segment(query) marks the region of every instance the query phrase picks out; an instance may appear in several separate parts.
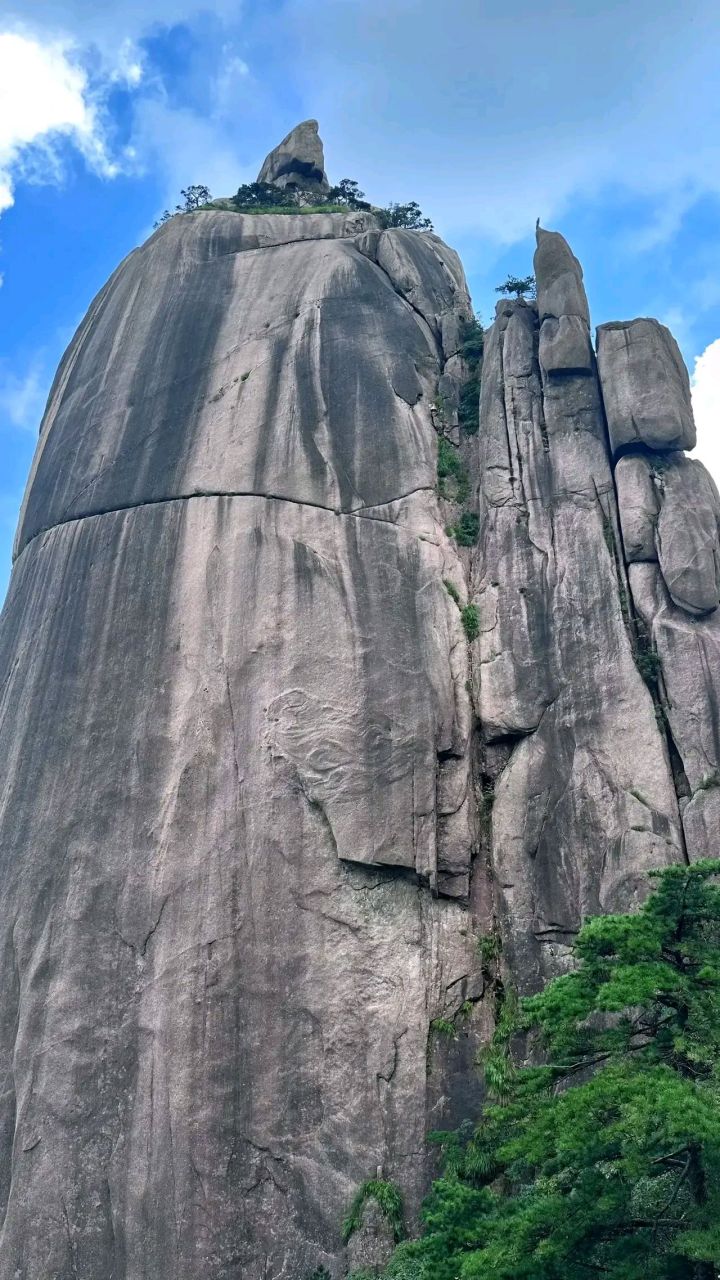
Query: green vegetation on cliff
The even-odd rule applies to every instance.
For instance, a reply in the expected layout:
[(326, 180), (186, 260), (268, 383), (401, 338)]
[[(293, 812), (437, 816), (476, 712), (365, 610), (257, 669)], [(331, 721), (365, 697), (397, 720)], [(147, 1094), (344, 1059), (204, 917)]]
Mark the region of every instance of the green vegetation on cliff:
[(495, 292), (509, 296), (514, 296), (516, 300), (527, 297), (533, 300), (536, 296), (536, 285), (535, 276), (531, 275), (521, 278), (509, 275), (503, 283), (496, 287)]
[[(476, 1125), (469, 1122), (453, 1134), (434, 1135), (444, 1148), (444, 1169), (425, 1205), (423, 1238), (399, 1246), (385, 1274), (398, 1280), (585, 1280), (592, 1274), (625, 1280), (714, 1280), (720, 1260), (720, 894), (717, 862), (703, 861), (690, 866), (676, 865), (657, 873), (657, 887), (638, 914), (591, 918), (576, 937), (576, 970), (551, 982), (542, 993), (515, 1004), (508, 999), (484, 1064), (491, 1097)], [(521, 1054), (544, 1062), (537, 1067), (517, 1063)]]
[(477, 434), (479, 427), (479, 407), (482, 361), (484, 346), (484, 331), (479, 315), (462, 321), (459, 352), (465, 363), (467, 374), (461, 387), (458, 411), (459, 424), (467, 434)]
[[(259, 214), (286, 214), (345, 213), (349, 211), (372, 211), (383, 228), (397, 228), (432, 230), (433, 224), (423, 213), (415, 201), (403, 204), (391, 202), (387, 207), (375, 207), (365, 200), (365, 195), (355, 180), (345, 178), (336, 186), (330, 188), (323, 200), (318, 189), (304, 190), (294, 185), (282, 187), (272, 183), (258, 181), (241, 185), (233, 197), (220, 203), (225, 211)], [(197, 184), (181, 191), (183, 203), (176, 205), (174, 210), (165, 210), (153, 226), (158, 227), (178, 214), (215, 209), (209, 189), (203, 185)]]
[(457, 448), (446, 438), (446, 437), (440, 436), (438, 443), (437, 475), (438, 481), (438, 492), (441, 497), (463, 504), (468, 498), (470, 491), (470, 478), (468, 470)]
[(405, 1235), (403, 1202), (401, 1194), (395, 1184), (389, 1181), (376, 1178), (365, 1181), (359, 1188), (344, 1220), (342, 1230), (343, 1239), (346, 1243), (361, 1226), (364, 1207), (370, 1199), (376, 1203), (391, 1225), (395, 1241), (400, 1241)]

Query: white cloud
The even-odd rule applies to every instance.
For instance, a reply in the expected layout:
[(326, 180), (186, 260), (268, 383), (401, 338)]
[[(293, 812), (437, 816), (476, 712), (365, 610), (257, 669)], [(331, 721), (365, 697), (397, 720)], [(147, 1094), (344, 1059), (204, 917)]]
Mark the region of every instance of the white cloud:
[(99, 2), (95, 0), (29, 0), (6, 0), (3, 8), (25, 24), (32, 22), (35, 29), (75, 34), (76, 38), (100, 48), (105, 58), (110, 61), (114, 60), (119, 46), (125, 41), (135, 42), (143, 35), (157, 28), (191, 20), (200, 14), (208, 12), (229, 20), (238, 18), (242, 9), (242, 0), (125, 0), (116, 4)]
[(308, 113), (320, 119), (333, 174), (356, 173), (375, 200), (415, 198), (452, 240), (471, 231), (504, 245), (529, 234), (538, 215), (550, 226), (579, 194), (588, 199), (602, 191), (638, 199), (653, 209), (650, 225), (636, 232), (636, 247), (650, 251), (673, 235), (697, 193), (720, 190), (720, 96), (710, 91), (717, 78), (718, 0), (632, 0), (631, 5), (614, 3), (539, 4), (535, 1), (457, 0), (451, 7), (412, 0), (288, 0), (275, 15), (276, 38), (290, 45)]
[[(126, 153), (112, 162), (137, 171), (153, 169), (169, 187), (184, 166), (182, 184), (215, 169), (220, 175), (216, 193), (229, 190), (244, 176), (234, 165), (231, 183), (223, 178), (230, 153), (252, 135), (267, 137), (262, 153), (296, 121), (286, 111), (287, 100), (298, 104), (297, 113), (320, 118), (332, 177), (356, 173), (373, 200), (417, 198), (444, 234), (456, 241), (473, 235), (497, 247), (527, 237), (539, 215), (546, 226), (557, 220), (575, 199), (617, 189), (621, 197), (639, 198), (653, 210), (647, 224), (627, 235), (626, 251), (651, 251), (674, 236), (693, 204), (706, 190), (720, 195), (720, 96), (702, 91), (716, 79), (717, 0), (694, 0), (690, 21), (685, 0), (632, 0), (633, 22), (619, 4), (538, 6), (535, 0), (518, 0), (510, 8), (499, 0), (456, 0), (451, 23), (444, 7), (417, 0), (285, 0), (245, 7), (242, 0), (127, 0), (114, 5), (89, 0), (6, 0), (5, 9), (44, 47), (59, 41), (68, 67), (77, 72), (73, 49), (94, 50), (104, 85), (119, 81), (136, 92), (137, 130)], [(179, 22), (192, 23), (199, 15), (200, 44), (210, 28), (225, 48), (206, 62), (206, 97), (193, 109), (182, 95), (165, 99), (149, 52), (144, 63), (138, 43), (154, 30)], [(252, 77), (247, 67), (248, 41), (231, 46), (240, 28), (258, 34), (260, 52), (282, 76)], [(102, 146), (101, 104), (86, 83), (79, 98), (92, 119), (89, 136)], [(204, 138), (198, 159), (185, 153), (183, 130), (189, 121), (193, 139)]]
[(29, 364), (24, 373), (18, 374), (4, 364), (0, 365), (0, 426), (8, 423), (15, 428), (37, 434), (47, 398), (50, 380), (46, 359), (36, 355)]
[(151, 168), (162, 177), (165, 190), (164, 201), (173, 208), (182, 188), (197, 182), (207, 185), (213, 195), (230, 195), (240, 183), (255, 178), (255, 171), (244, 171), (221, 123), (214, 119), (202, 118), (191, 110), (170, 106), (164, 99), (147, 97), (137, 103), (135, 113), (134, 146), (139, 171)]
[(111, 177), (117, 170), (107, 153), (96, 105), (93, 101), (86, 73), (74, 58), (73, 46), (68, 41), (54, 38), (44, 42), (33, 36), (17, 31), (0, 33), (0, 212), (14, 204), (14, 186), (19, 174), (38, 171), (33, 162), (39, 148), (52, 176), (58, 177), (59, 165), (56, 147), (60, 139), (69, 137), (93, 168)]
[(696, 357), (691, 381), (693, 406), (698, 438), (696, 454), (708, 468), (716, 482), (720, 485), (720, 337), (708, 345), (702, 354)]
[(110, 78), (112, 82), (123, 84), (130, 88), (136, 88), (140, 83), (143, 77), (144, 67), (144, 60), (143, 55), (131, 38), (125, 38), (121, 42), (116, 52)]
[[(215, 194), (230, 192), (251, 173), (244, 171), (236, 153), (238, 110), (243, 97), (255, 100), (263, 98), (253, 87), (249, 68), (232, 41), (242, 12), (242, 0), (127, 0), (120, 6), (97, 5), (96, 0), (34, 0), (30, 16), (11, 2), (0, 19), (0, 214), (12, 205), (18, 181), (60, 184), (63, 178), (65, 149), (68, 142), (82, 154), (90, 168), (105, 177), (153, 172), (165, 188), (165, 202), (175, 204), (181, 186), (197, 181), (207, 182)], [(141, 43), (143, 38), (177, 22), (191, 23), (198, 15), (211, 13), (224, 24), (214, 29), (215, 37), (226, 36), (218, 51), (216, 72), (207, 77), (202, 107), (179, 104), (168, 96), (162, 75)], [(114, 139), (109, 96), (119, 86), (131, 92), (130, 135), (120, 151)]]

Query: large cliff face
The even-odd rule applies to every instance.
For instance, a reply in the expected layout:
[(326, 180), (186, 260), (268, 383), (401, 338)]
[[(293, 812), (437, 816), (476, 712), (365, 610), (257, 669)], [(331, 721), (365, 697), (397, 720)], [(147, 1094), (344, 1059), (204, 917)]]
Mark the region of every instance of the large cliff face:
[[(74, 338), (52, 389), (18, 531), (16, 564), (0, 630), (0, 1051), (4, 1084), (0, 1109), (0, 1280), (270, 1280), (302, 1280), (321, 1265), (338, 1278), (347, 1264), (339, 1222), (357, 1186), (377, 1173), (400, 1184), (412, 1215), (425, 1185), (424, 1135), (472, 1107), (477, 1087), (471, 1056), (490, 1028), (494, 995), (477, 939), (497, 928), (508, 975), (526, 989), (567, 963), (567, 947), (584, 913), (632, 906), (652, 865), (714, 852), (720, 821), (717, 636), (720, 575), (718, 494), (701, 465), (678, 452), (693, 443), (687, 377), (670, 334), (650, 320), (601, 327), (596, 365), (580, 268), (560, 236), (539, 232), (537, 306), (503, 302), (486, 341), (478, 435), (459, 434), (453, 408), (465, 370), (458, 349), (470, 303), (458, 257), (431, 233), (381, 230), (373, 214), (244, 215), (217, 209), (173, 218), (117, 269)], [(458, 512), (436, 493), (438, 432), (465, 456), (481, 526), (477, 547), (461, 551), (445, 530)], [(480, 635), (469, 645), (447, 583), (478, 608)], [(443, 1042), (430, 1024), (456, 1018), (457, 1038)]]

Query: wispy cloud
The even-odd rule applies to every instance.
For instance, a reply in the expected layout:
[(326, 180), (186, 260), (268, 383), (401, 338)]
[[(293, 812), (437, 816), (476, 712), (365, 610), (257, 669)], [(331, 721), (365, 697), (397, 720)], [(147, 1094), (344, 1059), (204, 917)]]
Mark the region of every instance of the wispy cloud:
[(46, 361), (40, 356), (36, 356), (29, 363), (23, 372), (19, 373), (8, 367), (6, 363), (0, 363), (0, 427), (10, 425), (12, 428), (37, 434), (40, 422), (48, 395), (51, 378)]
[[(720, 99), (700, 91), (716, 79), (717, 0), (693, 0), (691, 20), (684, 0), (634, 0), (631, 26), (619, 5), (537, 5), (536, 0), (517, 0), (511, 8), (499, 0), (456, 0), (452, 14), (423, 0), (260, 0), (245, 6), (240, 0), (126, 0), (119, 6), (87, 0), (7, 0), (5, 26), (22, 21), (26, 39), (35, 42), (35, 68), (44, 74), (28, 76), (28, 107), (48, 99), (46, 116), (11, 142), (5, 198), (30, 150), (57, 136), (69, 137), (98, 171), (156, 172), (173, 196), (189, 181), (206, 181), (221, 195), (247, 175), (237, 149), (248, 134), (266, 133), (265, 150), (304, 113), (320, 118), (332, 176), (356, 175), (373, 200), (417, 198), (451, 240), (471, 234), (497, 247), (526, 238), (538, 215), (547, 226), (578, 199), (617, 189), (649, 198), (648, 224), (633, 228), (627, 249), (648, 254), (675, 236), (703, 191), (720, 192)], [(179, 22), (204, 30), (213, 21), (216, 45), (205, 59), (202, 103), (163, 89), (162, 76), (142, 48), (147, 35)], [(109, 89), (120, 80), (132, 94), (130, 144), (117, 155), (107, 137), (104, 109)], [(253, 30), (256, 56), (266, 72), (254, 78)]]
[(136, 104), (134, 142), (137, 169), (152, 168), (157, 175), (162, 175), (166, 203), (173, 205), (181, 188), (195, 182), (205, 183), (214, 195), (229, 195), (244, 181), (255, 177), (255, 171), (243, 173), (230, 139), (215, 120), (201, 117), (191, 109), (173, 106), (163, 96), (145, 98)]
[(696, 453), (709, 469), (716, 482), (720, 484), (720, 337), (709, 344), (701, 354), (695, 358), (694, 368), (691, 380), (693, 408), (697, 427), (698, 441)]
[[(18, 182), (59, 184), (63, 180), (68, 145), (81, 155), (90, 169), (103, 177), (153, 174), (165, 188), (167, 201), (176, 200), (180, 187), (199, 180), (207, 183), (216, 194), (231, 192), (251, 171), (244, 172), (237, 153), (238, 120), (243, 118), (243, 99), (250, 101), (250, 114), (262, 108), (264, 96), (261, 86), (253, 85), (250, 69), (236, 44), (243, 4), (235, 0), (128, 0), (121, 6), (101, 6), (90, 0), (34, 0), (30, 17), (11, 1), (0, 21), (0, 214), (12, 205)], [(168, 86), (163, 68), (154, 59), (154, 38), (175, 23), (185, 23), (197, 45), (196, 77), (205, 74), (201, 94), (183, 94), (183, 84)], [(113, 95), (119, 87), (126, 92), (122, 146), (117, 141)]]
[(243, 8), (242, 0), (125, 0), (120, 4), (99, 3), (95, 0), (30, 0), (5, 0), (3, 10), (37, 29), (74, 34), (77, 38), (100, 49), (106, 63), (113, 62), (124, 39), (135, 43), (148, 32), (166, 26), (191, 21), (200, 14), (209, 12), (228, 20), (238, 20)]
[(471, 230), (505, 245), (527, 234), (538, 215), (547, 226), (578, 198), (617, 186), (653, 199), (657, 208), (637, 242), (649, 251), (675, 232), (695, 191), (720, 190), (720, 98), (702, 89), (717, 79), (717, 0), (693, 0), (691, 16), (684, 0), (632, 0), (632, 23), (627, 22), (627, 6), (616, 4), (537, 4), (535, 0), (516, 0), (510, 7), (499, 0), (458, 0), (450, 7), (410, 0), (287, 0), (275, 17), (275, 33), (289, 42), (309, 111), (322, 121), (329, 153), (339, 156), (339, 173), (354, 172), (375, 198), (416, 197), (450, 238)]
[[(45, 171), (57, 178), (60, 168), (57, 143), (69, 138), (93, 169), (108, 176), (117, 172), (117, 164), (109, 157), (97, 104), (94, 100), (88, 76), (76, 57), (76, 50), (69, 40), (50, 38), (45, 41), (19, 31), (0, 32), (0, 213), (13, 204), (15, 182), (24, 174), (36, 172), (38, 150), (42, 153)], [(134, 74), (128, 64), (127, 73)]]

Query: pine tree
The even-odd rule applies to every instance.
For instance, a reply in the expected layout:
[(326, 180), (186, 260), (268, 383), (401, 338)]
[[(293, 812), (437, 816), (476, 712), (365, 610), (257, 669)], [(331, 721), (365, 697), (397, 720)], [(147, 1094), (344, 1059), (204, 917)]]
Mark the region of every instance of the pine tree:
[(519, 278), (509, 275), (505, 281), (500, 285), (496, 287), (495, 292), (510, 295), (514, 295), (516, 299), (524, 298), (526, 295), (534, 299), (536, 295), (536, 282), (533, 274), (523, 278)]
[(403, 228), (425, 230), (433, 230), (433, 223), (429, 218), (424, 216), (417, 202), (413, 201), (404, 204), (392, 202), (386, 207), (378, 211), (382, 217), (385, 226), (389, 228)]
[(360, 189), (357, 181), (345, 178), (336, 186), (331, 187), (327, 197), (328, 203), (343, 205), (351, 209), (364, 210), (370, 210), (371, 206), (365, 199), (365, 192)]
[[(637, 914), (600, 917), (586, 923), (575, 940), (576, 968), (517, 1006), (507, 1002), (486, 1061), (486, 1078), (493, 1094), (478, 1123), (439, 1137), (444, 1147), (444, 1170), (424, 1207), (425, 1235), (397, 1250), (386, 1274), (400, 1280), (583, 1280), (594, 1274), (612, 1280), (715, 1280), (720, 1262), (720, 890), (714, 883), (720, 864), (706, 861), (656, 872), (658, 886)], [(516, 1065), (518, 1053), (544, 1065)]]

